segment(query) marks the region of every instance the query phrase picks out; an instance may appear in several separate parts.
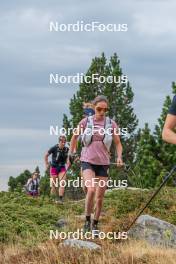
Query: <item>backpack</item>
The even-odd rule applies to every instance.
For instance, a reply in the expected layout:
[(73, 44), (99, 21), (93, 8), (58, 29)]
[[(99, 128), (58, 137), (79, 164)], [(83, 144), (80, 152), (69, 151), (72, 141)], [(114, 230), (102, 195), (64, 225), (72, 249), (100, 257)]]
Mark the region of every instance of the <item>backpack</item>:
[(39, 185), (39, 179), (36, 179), (36, 185), (34, 182), (32, 178), (30, 182), (27, 182), (29, 183), (25, 185), (25, 188), (27, 192), (36, 191), (38, 191)]
[(32, 185), (31, 190), (34, 191), (38, 191), (39, 185), (39, 181), (40, 180), (36, 179), (36, 184), (35, 184), (33, 179), (32, 181)]
[(60, 165), (64, 165), (67, 159), (68, 155), (69, 148), (67, 147), (62, 148), (64, 149), (60, 149), (57, 145), (57, 153), (56, 162)]
[[(87, 147), (88, 146), (91, 144), (93, 136), (93, 131), (94, 125), (93, 120), (93, 116), (89, 116), (87, 119), (87, 122), (86, 127), (83, 133), (82, 137), (82, 141), (83, 145)], [(103, 143), (109, 152), (112, 142), (112, 120), (108, 117), (106, 117), (105, 120), (104, 130), (105, 130), (104, 136), (102, 140)]]

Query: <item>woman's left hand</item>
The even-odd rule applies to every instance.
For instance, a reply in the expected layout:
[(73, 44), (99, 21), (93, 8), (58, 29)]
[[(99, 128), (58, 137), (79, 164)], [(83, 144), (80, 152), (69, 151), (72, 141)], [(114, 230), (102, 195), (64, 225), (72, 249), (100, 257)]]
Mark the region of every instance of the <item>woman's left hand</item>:
[(117, 158), (117, 167), (122, 167), (124, 164), (122, 158)]

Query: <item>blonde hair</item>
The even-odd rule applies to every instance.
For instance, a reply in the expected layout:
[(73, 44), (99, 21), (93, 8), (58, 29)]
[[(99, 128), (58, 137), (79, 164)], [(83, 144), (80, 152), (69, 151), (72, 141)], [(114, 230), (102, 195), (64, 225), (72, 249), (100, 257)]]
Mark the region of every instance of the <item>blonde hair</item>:
[(94, 109), (94, 104), (90, 102), (83, 102), (83, 108), (90, 108)]

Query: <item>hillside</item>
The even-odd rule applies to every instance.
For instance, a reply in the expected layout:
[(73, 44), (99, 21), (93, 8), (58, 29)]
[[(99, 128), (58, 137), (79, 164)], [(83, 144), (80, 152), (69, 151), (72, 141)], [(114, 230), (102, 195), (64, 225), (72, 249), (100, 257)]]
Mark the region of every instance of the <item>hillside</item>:
[[(60, 229), (66, 232), (81, 229), (83, 224), (84, 201), (65, 201), (64, 205), (55, 205), (48, 197), (35, 199), (25, 196), (25, 194), (0, 192), (0, 235), (1, 263), (95, 263), (175, 263), (176, 255), (175, 251), (171, 249), (164, 250), (151, 247), (144, 242), (140, 241), (132, 241), (130, 240), (123, 242), (108, 240), (95, 241), (103, 246), (101, 251), (92, 253), (87, 250), (69, 249), (63, 249), (59, 240), (49, 240), (49, 231), (57, 228), (55, 225), (58, 219), (64, 219), (69, 222), (64, 228)], [(101, 228), (104, 232), (113, 231), (123, 231), (129, 224), (140, 208), (151, 195), (152, 191), (115, 190), (110, 192), (106, 193), (105, 201), (103, 211), (101, 218)], [(176, 189), (170, 188), (165, 188), (150, 205), (146, 213), (176, 225)]]

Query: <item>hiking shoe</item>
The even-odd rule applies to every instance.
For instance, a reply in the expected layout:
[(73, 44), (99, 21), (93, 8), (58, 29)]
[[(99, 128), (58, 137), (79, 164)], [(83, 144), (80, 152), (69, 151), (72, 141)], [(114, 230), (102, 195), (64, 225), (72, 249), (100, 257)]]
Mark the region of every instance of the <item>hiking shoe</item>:
[(99, 237), (99, 233), (100, 233), (97, 223), (96, 225), (94, 224), (92, 224), (92, 237), (94, 238), (98, 238)]
[(63, 200), (58, 197), (55, 199), (55, 203), (58, 204), (62, 204), (63, 206)]
[(89, 221), (85, 221), (85, 223), (83, 228), (83, 232), (85, 235), (86, 232), (90, 232), (91, 230), (91, 222)]

